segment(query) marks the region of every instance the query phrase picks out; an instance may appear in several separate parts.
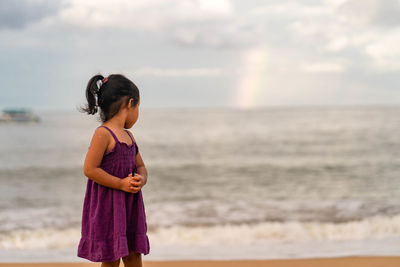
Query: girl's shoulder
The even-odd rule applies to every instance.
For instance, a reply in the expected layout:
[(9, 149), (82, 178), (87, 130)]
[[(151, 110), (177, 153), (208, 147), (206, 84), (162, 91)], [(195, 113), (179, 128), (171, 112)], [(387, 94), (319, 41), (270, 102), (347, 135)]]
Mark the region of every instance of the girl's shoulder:
[(109, 131), (106, 127), (108, 126), (104, 125), (102, 125), (98, 126), (95, 130), (95, 134), (98, 133), (96, 134), (111, 135), (110, 130)]
[(95, 130), (93, 137), (102, 138), (100, 139), (106, 140), (107, 145), (111, 143), (114, 138), (112, 132), (110, 132), (109, 128), (101, 127), (106, 125), (99, 125)]
[(127, 129), (124, 130), (130, 135), (132, 139), (136, 142), (136, 141), (131, 131)]
[(99, 127), (96, 128), (93, 134), (93, 137), (109, 140), (110, 140), (110, 136), (112, 139), (112, 136), (110, 132), (104, 127), (99, 126)]

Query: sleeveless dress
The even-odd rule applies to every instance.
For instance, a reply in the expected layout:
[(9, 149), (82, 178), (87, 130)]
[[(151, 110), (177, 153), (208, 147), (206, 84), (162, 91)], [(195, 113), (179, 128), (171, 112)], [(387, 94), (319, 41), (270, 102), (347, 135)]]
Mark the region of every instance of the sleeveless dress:
[[(129, 251), (133, 250), (138, 253), (148, 254), (150, 250), (149, 240), (147, 234), (147, 227), (145, 210), (141, 189), (136, 193), (131, 193), (115, 189), (101, 185), (88, 178), (82, 213), (82, 221), (81, 236), (77, 252), (77, 256), (95, 262), (103, 262), (114, 261), (129, 254)], [(138, 152), (137, 144), (133, 140), (129, 133), (126, 131), (132, 141), (131, 145), (119, 141), (114, 133), (108, 127), (101, 125), (110, 132), (115, 140), (115, 145), (113, 149), (104, 153), (100, 168), (114, 176), (121, 178), (125, 178), (136, 169), (135, 157)]]

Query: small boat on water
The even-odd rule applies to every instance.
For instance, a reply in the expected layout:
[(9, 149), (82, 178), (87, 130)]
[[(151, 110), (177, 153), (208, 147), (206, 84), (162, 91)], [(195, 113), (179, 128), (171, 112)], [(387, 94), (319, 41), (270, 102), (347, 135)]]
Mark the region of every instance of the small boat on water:
[(2, 109), (2, 114), (0, 114), (0, 122), (39, 122), (40, 120), (39, 116), (35, 115), (30, 109), (24, 108), (17, 109), (15, 108), (11, 108), (7, 109)]

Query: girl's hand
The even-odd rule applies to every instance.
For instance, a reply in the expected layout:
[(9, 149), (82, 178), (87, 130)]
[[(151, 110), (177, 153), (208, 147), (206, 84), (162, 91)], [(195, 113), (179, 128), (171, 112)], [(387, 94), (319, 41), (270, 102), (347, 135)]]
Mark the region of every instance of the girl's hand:
[(132, 186), (135, 186), (140, 188), (139, 190), (145, 185), (143, 176), (139, 175), (141, 174), (135, 173), (135, 175), (134, 175), (132, 180), (130, 182)]
[(135, 182), (135, 179), (134, 181), (136, 175), (134, 176), (133, 177), (131, 172), (128, 177), (121, 179), (121, 188), (119, 188), (123, 191), (131, 193), (137, 193), (141, 188), (142, 187), (140, 183)]

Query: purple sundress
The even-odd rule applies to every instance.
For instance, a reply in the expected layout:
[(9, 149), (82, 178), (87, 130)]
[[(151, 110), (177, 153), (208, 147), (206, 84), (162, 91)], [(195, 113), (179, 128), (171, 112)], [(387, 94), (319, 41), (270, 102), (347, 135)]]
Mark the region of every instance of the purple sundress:
[[(131, 193), (115, 189), (101, 185), (88, 178), (87, 183), (86, 192), (83, 205), (82, 219), (81, 238), (78, 247), (77, 256), (95, 262), (105, 262), (114, 261), (129, 254), (129, 251), (133, 250), (138, 253), (148, 254), (150, 250), (149, 240), (147, 234), (147, 226), (142, 191), (141, 189), (136, 193)], [(128, 176), (136, 166), (135, 158), (138, 151), (137, 145), (133, 140), (129, 133), (126, 131), (132, 141), (131, 145), (119, 141), (114, 133), (107, 127), (102, 125), (98, 127), (104, 127), (109, 130), (115, 140), (115, 144), (114, 148), (104, 154), (100, 167), (105, 171), (112, 175), (120, 178), (124, 178)]]

